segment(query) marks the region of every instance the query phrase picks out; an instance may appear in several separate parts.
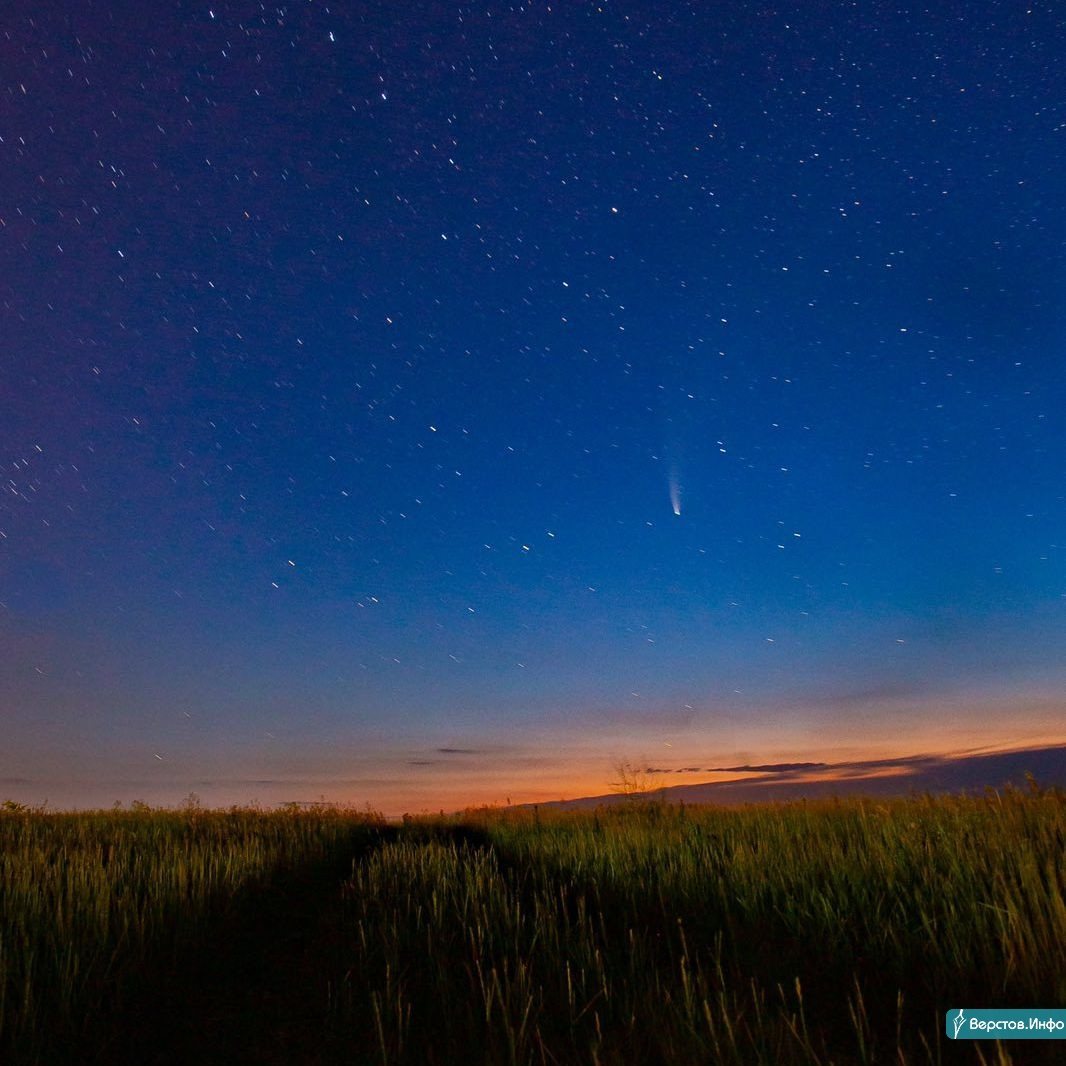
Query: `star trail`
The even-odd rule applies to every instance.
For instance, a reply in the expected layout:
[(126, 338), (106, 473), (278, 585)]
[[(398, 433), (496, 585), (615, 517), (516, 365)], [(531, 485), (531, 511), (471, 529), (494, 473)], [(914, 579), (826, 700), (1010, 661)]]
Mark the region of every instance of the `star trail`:
[(570, 3), (557, 4), (201, 3), (15, 3), (0, 27), (0, 793), (36, 803), (178, 802), (190, 790), (215, 803), (326, 798), (398, 810), (605, 792), (613, 759), (648, 761), (664, 769), (938, 753), (1063, 740), (1066, 645), (1066, 313), (1066, 94), (1064, 17), (1057, 5)]

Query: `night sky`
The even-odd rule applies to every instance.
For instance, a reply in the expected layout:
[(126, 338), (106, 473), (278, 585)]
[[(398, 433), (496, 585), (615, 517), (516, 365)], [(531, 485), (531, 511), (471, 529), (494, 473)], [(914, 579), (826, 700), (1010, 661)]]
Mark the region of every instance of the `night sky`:
[(620, 758), (661, 768), (956, 751), (1064, 739), (1066, 675), (1066, 14), (1061, 4), (603, 3), (104, 3), (15, 0), (5, 6), (0, 42), (0, 795), (56, 805), (126, 802), (337, 800), (396, 811), (603, 793)]

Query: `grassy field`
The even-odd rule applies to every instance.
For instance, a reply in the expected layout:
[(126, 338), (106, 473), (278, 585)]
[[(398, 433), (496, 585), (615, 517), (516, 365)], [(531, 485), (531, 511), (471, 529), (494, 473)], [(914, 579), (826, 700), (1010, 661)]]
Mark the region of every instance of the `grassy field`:
[(1049, 1063), (1066, 1061), (1066, 1042), (950, 1042), (942, 1036), (948, 1007), (1066, 1007), (1066, 796), (1035, 790), (965, 798), (803, 803), (732, 810), (668, 807), (646, 801), (585, 814), (511, 808), (387, 825), (377, 817), (336, 812), (118, 812), (72, 815), (9, 811), (0, 815), (0, 1063), (599, 1063)]

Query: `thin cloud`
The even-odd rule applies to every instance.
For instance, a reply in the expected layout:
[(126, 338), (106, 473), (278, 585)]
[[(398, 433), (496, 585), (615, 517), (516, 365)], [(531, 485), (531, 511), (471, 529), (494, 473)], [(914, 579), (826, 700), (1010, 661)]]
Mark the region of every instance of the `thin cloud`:
[(786, 773), (823, 768), (829, 764), (823, 762), (795, 762), (797, 763), (749, 764), (725, 767), (716, 767), (710, 768), (709, 772), (748, 772), (771, 773)]
[(649, 766), (643, 768), (643, 773), (654, 774), (717, 773), (727, 772), (732, 773), (791, 773), (826, 768), (829, 764), (822, 762), (795, 762), (797, 763), (749, 764), (731, 766), (666, 768)]
[(944, 688), (943, 682), (918, 679), (892, 680), (860, 686), (809, 692), (800, 698), (801, 704), (846, 710), (864, 708), (885, 703), (895, 703), (915, 700), (941, 693)]

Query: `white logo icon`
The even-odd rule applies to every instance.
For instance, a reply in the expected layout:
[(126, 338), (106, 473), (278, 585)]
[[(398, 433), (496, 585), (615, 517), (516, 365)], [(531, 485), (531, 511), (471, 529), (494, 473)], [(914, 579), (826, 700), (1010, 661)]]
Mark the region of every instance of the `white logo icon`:
[(954, 1038), (958, 1038), (960, 1030), (964, 1024), (963, 1009), (960, 1007), (958, 1014), (953, 1020), (954, 1028)]

